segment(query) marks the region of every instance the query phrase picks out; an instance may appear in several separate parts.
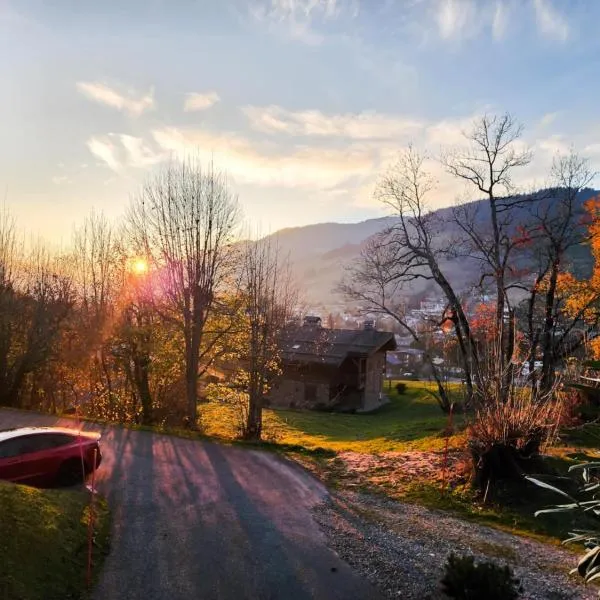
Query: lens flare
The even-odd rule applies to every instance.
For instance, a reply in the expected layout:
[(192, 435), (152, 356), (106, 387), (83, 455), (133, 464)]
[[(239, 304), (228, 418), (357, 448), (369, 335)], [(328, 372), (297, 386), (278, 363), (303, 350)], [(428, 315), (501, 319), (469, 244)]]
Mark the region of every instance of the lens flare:
[(147, 273), (149, 268), (148, 261), (143, 258), (137, 258), (132, 261), (131, 270), (134, 274), (139, 275), (143, 275)]

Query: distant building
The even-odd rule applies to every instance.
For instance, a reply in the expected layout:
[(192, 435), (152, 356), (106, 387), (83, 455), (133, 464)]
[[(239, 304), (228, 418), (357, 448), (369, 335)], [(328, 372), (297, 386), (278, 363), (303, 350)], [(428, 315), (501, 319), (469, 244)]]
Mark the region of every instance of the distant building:
[(271, 406), (310, 409), (367, 412), (383, 404), (382, 383), (386, 362), (386, 351), (396, 349), (394, 334), (376, 330), (372, 321), (364, 322), (364, 329), (356, 330), (323, 328), (319, 317), (306, 316), (301, 327), (295, 327), (287, 332), (282, 343), (282, 376), (278, 385), (272, 390), (269, 398)]
[(401, 377), (408, 372), (414, 373), (421, 370), (423, 363), (424, 351), (419, 349), (405, 347), (396, 349), (398, 351), (387, 353), (386, 373), (388, 377)]

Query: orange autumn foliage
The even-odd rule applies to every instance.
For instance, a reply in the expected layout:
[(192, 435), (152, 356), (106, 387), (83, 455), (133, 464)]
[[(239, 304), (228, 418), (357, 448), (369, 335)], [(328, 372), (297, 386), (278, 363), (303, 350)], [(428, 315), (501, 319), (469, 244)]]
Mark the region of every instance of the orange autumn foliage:
[(491, 342), (495, 340), (497, 336), (496, 317), (496, 306), (492, 302), (488, 303), (480, 303), (474, 308), (473, 315), (471, 322), (471, 329), (476, 339), (483, 342)]
[(561, 273), (557, 281), (558, 291), (564, 299), (564, 312), (572, 318), (580, 318), (587, 321), (595, 319), (600, 299), (600, 197), (594, 197), (586, 202), (584, 206), (586, 213), (583, 221), (587, 227), (590, 240), (589, 244), (593, 260), (593, 269), (589, 279), (583, 280), (577, 279), (570, 273)]

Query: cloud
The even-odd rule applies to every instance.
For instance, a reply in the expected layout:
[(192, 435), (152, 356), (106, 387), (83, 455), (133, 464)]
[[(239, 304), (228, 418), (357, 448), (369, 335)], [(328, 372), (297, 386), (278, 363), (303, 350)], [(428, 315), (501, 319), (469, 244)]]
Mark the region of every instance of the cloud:
[(359, 140), (380, 139), (394, 139), (403, 138), (416, 134), (422, 127), (422, 123), (416, 119), (385, 115), (374, 112), (350, 113), (334, 115), (328, 115), (317, 110), (290, 111), (274, 104), (266, 107), (248, 106), (242, 109), (253, 129), (265, 133), (279, 133), (294, 136), (335, 137)]
[(111, 133), (105, 136), (91, 138), (87, 143), (89, 150), (109, 168), (120, 175), (128, 168), (145, 169), (173, 158), (197, 157), (201, 162), (213, 162), (232, 176), (236, 181), (255, 185), (310, 188), (319, 187), (332, 187), (350, 180), (369, 176), (375, 171), (378, 163), (378, 152), (372, 148), (350, 147), (341, 150), (324, 148), (267, 146), (260, 147), (246, 138), (233, 134), (212, 132), (197, 128), (185, 129), (174, 127), (166, 127), (151, 131), (151, 139), (144, 139), (124, 134)]
[(474, 3), (470, 0), (440, 0), (437, 9), (436, 16), (439, 34), (441, 38), (447, 40), (462, 37), (468, 37), (474, 33), (473, 29), (475, 12), (475, 8)]
[(184, 112), (202, 111), (211, 107), (221, 100), (219, 96), (214, 90), (206, 93), (187, 93), (184, 105)]
[(350, 147), (342, 150), (305, 147), (283, 149), (281, 146), (270, 146), (259, 148), (248, 139), (232, 134), (217, 134), (201, 129), (180, 129), (173, 127), (154, 130), (152, 135), (161, 152), (181, 158), (189, 156), (197, 156), (202, 162), (211, 161), (223, 168), (238, 181), (258, 185), (293, 187), (332, 187), (353, 178), (367, 176), (372, 173), (377, 161), (377, 153), (370, 149), (359, 147)]
[(555, 9), (551, 0), (529, 0), (529, 4), (524, 0), (500, 0), (480, 2), (476, 0), (436, 0), (435, 11), (431, 13), (434, 18), (439, 38), (445, 41), (458, 41), (468, 39), (482, 34), (487, 35), (487, 27), (491, 27), (492, 36), (495, 41), (503, 40), (506, 36), (524, 17), (524, 13), (532, 4), (535, 14), (536, 27), (541, 34), (555, 40), (564, 41), (569, 37), (570, 29), (566, 18)]
[(494, 40), (501, 40), (504, 36), (506, 31), (508, 19), (507, 12), (508, 14), (508, 9), (506, 5), (502, 0), (497, 0), (492, 22), (492, 32)]
[(538, 126), (543, 128), (547, 127), (553, 123), (556, 119), (559, 114), (558, 110), (555, 112), (548, 113), (544, 115), (543, 115), (539, 122)]
[(457, 119), (445, 119), (428, 125), (425, 132), (425, 137), (424, 141), (426, 146), (435, 152), (441, 147), (458, 146), (465, 143), (464, 133), (472, 129), (474, 120), (476, 119), (476, 115)]
[(129, 167), (140, 169), (148, 168), (159, 163), (167, 158), (166, 154), (157, 152), (149, 147), (142, 138), (124, 134), (109, 133), (105, 136), (99, 137), (93, 137), (87, 142), (87, 146), (91, 153), (99, 159), (109, 168), (118, 173)]
[(338, 18), (343, 15), (353, 18), (358, 14), (359, 6), (359, 0), (258, 0), (250, 3), (249, 12), (250, 16), (254, 21), (267, 26), (271, 31), (278, 32), (284, 31), (289, 38), (311, 45), (319, 45), (323, 40), (323, 35), (316, 30), (318, 26)]
[(69, 177), (65, 176), (53, 176), (52, 179), (52, 183), (56, 185), (60, 185), (64, 183), (70, 183)]
[(167, 154), (154, 151), (142, 140), (144, 139), (124, 134), (118, 136), (126, 155), (126, 165), (138, 168), (145, 168), (150, 167), (161, 162), (167, 158)]
[(100, 138), (101, 137), (92, 137), (86, 144), (90, 152), (108, 166), (112, 171), (119, 172), (122, 166), (119, 156), (119, 149), (110, 139), (111, 135)]
[(76, 86), (79, 92), (88, 98), (93, 101), (127, 113), (131, 116), (136, 117), (140, 116), (142, 113), (155, 107), (155, 103), (152, 90), (142, 96), (131, 93), (127, 95), (122, 94), (105, 84), (98, 82), (77, 82)]
[(533, 0), (538, 30), (547, 37), (565, 42), (569, 35), (569, 25), (565, 18), (558, 13), (553, 7), (549, 0)]
[(537, 140), (535, 146), (542, 151), (552, 155), (568, 153), (570, 147), (562, 135), (555, 134), (545, 138)]

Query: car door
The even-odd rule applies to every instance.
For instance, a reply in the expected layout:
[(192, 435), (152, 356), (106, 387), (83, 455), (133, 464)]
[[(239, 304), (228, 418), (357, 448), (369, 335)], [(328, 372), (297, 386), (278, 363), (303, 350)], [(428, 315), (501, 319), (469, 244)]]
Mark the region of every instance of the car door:
[(21, 461), (20, 470), (22, 474), (20, 480), (21, 483), (43, 486), (52, 483), (60, 463), (60, 459), (58, 455), (57, 448), (60, 444), (60, 436), (53, 433), (39, 433), (21, 438), (23, 442), (21, 449)]

